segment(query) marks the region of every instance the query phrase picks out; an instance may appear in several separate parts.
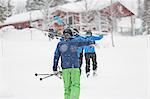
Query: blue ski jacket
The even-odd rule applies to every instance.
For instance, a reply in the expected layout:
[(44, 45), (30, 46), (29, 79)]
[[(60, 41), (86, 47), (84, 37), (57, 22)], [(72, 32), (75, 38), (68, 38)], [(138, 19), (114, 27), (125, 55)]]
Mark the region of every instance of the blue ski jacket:
[(54, 61), (53, 66), (53, 71), (57, 71), (58, 62), (60, 57), (61, 57), (61, 65), (62, 69), (73, 68), (78, 68), (80, 67), (79, 62), (78, 54), (77, 49), (82, 46), (91, 45), (89, 44), (93, 44), (96, 42), (89, 40), (81, 40), (81, 41), (77, 39), (73, 38), (69, 38), (71, 39), (60, 41), (57, 45), (57, 47), (54, 54), (54, 58), (53, 63)]
[[(84, 46), (84, 49), (85, 53), (95, 53), (95, 47), (93, 46)], [(97, 40), (101, 40), (103, 37), (103, 35), (99, 35), (101, 36), (86, 36), (85, 39), (90, 40), (96, 41)]]
[[(78, 34), (75, 35), (71, 38), (75, 38), (76, 40), (83, 41), (86, 39)], [(77, 51), (78, 53), (78, 57), (80, 57), (80, 53), (82, 53), (84, 49), (84, 46), (80, 46), (82, 47), (78, 47)], [(61, 40), (59, 41), (64, 41), (64, 37), (63, 37), (59, 39)]]

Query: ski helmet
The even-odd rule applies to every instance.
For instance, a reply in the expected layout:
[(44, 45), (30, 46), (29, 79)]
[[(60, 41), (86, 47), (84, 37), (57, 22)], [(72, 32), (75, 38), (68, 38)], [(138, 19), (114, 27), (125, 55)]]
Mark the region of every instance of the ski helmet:
[(66, 29), (63, 31), (63, 35), (67, 33), (71, 35), (69, 36), (73, 36), (71, 29)]

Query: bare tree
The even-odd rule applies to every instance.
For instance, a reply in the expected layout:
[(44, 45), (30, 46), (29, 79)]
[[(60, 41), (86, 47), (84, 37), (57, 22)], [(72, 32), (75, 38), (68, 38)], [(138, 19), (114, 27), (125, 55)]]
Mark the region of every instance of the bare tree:
[(6, 5), (7, 9), (7, 15), (8, 17), (12, 15), (12, 9), (15, 7), (11, 5), (11, 0), (8, 0)]

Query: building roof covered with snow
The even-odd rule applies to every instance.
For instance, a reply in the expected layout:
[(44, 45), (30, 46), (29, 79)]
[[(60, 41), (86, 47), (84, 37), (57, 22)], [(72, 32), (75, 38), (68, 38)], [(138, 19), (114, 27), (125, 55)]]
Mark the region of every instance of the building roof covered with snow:
[(33, 11), (31, 12), (27, 12), (15, 15), (12, 16), (7, 18), (3, 25), (8, 24), (9, 24), (12, 23), (10, 24), (21, 22), (29, 21), (30, 19), (34, 21), (34, 20), (41, 19), (43, 16), (41, 12), (39, 11)]

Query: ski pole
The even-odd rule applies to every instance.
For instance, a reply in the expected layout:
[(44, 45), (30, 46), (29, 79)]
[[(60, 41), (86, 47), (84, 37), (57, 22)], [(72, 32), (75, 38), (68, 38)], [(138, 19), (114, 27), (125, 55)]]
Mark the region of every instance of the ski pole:
[(61, 75), (62, 73), (62, 71), (57, 72), (59, 73), (53, 74), (41, 74), (35, 73), (35, 76), (41, 76), (48, 75), (44, 77), (41, 77), (40, 80), (42, 80), (55, 75), (58, 77), (58, 78), (63, 79), (59, 76), (56, 75), (60, 75), (59, 74)]
[(45, 77), (41, 78), (40, 77), (40, 81), (47, 78), (52, 76), (56, 74), (51, 74)]
[(49, 74), (39, 74), (35, 73), (35, 76), (46, 75), (51, 75)]
[[(35, 73), (35, 76), (46, 75), (51, 75), (53, 74), (41, 74)], [(62, 74), (62, 71), (57, 72), (59, 73), (57, 73), (53, 75), (61, 74)], [(60, 68), (60, 67), (59, 66), (59, 68)]]
[[(47, 78), (55, 75), (55, 76), (58, 74), (51, 74), (45, 77), (41, 78), (40, 77), (40, 81)], [(63, 79), (59, 76), (57, 76), (58, 78)]]

